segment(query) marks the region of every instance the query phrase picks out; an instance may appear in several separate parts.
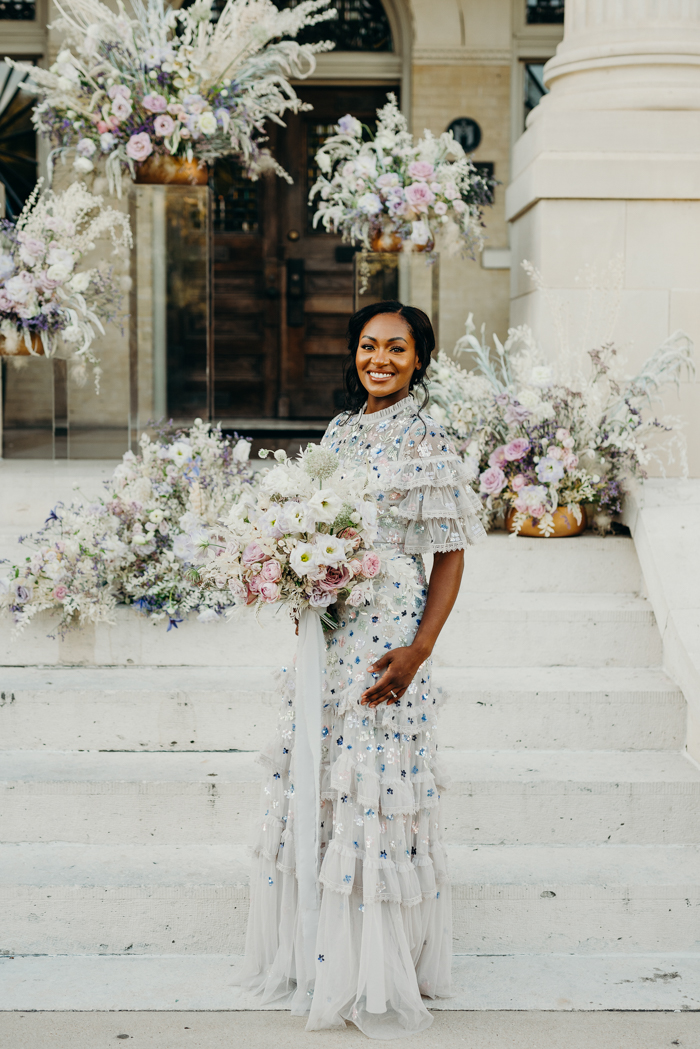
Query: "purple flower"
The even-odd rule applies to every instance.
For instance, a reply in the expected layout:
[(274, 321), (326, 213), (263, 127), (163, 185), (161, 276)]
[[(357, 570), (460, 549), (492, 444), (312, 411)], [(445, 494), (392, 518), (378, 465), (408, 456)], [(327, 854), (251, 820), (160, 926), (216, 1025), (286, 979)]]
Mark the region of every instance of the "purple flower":
[(537, 476), (541, 483), (547, 483), (551, 484), (556, 483), (563, 477), (564, 471), (564, 467), (561, 461), (549, 457), (545, 457), (536, 465), (536, 470)]
[(504, 419), (508, 425), (513, 425), (521, 423), (530, 417), (530, 411), (516, 401), (509, 405), (504, 414)]
[(502, 470), (497, 466), (492, 466), (480, 475), (480, 489), (482, 493), (489, 495), (494, 495), (498, 494), (506, 487), (507, 481), (506, 477)]

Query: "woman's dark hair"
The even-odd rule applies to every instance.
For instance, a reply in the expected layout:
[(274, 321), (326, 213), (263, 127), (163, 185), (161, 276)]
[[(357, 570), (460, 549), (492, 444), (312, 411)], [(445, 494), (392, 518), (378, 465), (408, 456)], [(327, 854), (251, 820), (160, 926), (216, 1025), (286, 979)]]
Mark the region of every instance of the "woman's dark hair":
[(385, 300), (364, 307), (356, 312), (350, 319), (348, 325), (348, 347), (349, 353), (344, 366), (345, 410), (349, 416), (359, 411), (367, 400), (367, 393), (360, 380), (356, 365), (356, 354), (363, 329), (371, 319), (382, 314), (395, 314), (401, 316), (408, 326), (414, 341), (419, 363), (410, 381), (410, 390), (420, 386), (424, 395), (419, 411), (426, 406), (429, 397), (426, 381), (426, 373), (431, 361), (431, 356), (435, 346), (435, 337), (431, 322), (427, 315), (417, 307), (407, 306), (396, 300)]

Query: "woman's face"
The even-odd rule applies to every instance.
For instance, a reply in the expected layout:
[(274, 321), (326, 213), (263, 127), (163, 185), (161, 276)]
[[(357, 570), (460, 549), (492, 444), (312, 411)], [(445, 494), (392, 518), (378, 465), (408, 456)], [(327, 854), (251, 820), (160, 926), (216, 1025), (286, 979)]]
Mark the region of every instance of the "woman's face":
[(368, 408), (372, 409), (372, 401), (391, 398), (390, 405), (408, 395), (410, 382), (414, 372), (420, 365), (413, 336), (406, 322), (399, 314), (378, 314), (363, 327), (356, 355), (356, 367), (361, 382), (368, 393)]

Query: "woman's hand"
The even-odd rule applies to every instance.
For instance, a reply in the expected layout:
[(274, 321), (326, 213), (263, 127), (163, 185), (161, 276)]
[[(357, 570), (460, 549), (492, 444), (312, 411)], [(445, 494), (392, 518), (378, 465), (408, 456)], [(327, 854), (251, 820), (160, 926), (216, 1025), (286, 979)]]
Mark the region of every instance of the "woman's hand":
[(373, 708), (385, 700), (390, 706), (403, 696), (418, 670), (429, 654), (421, 651), (416, 645), (401, 647), (389, 651), (368, 668), (370, 673), (382, 675), (377, 682), (363, 693), (361, 704)]

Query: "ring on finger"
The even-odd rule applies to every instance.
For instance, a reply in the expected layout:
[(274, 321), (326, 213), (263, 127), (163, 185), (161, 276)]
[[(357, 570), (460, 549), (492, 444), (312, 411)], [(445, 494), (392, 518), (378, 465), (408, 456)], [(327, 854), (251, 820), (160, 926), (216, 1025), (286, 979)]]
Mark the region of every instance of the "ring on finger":
[(398, 698), (397, 694), (392, 690), (390, 690), (390, 693), (393, 698), (396, 699)]

